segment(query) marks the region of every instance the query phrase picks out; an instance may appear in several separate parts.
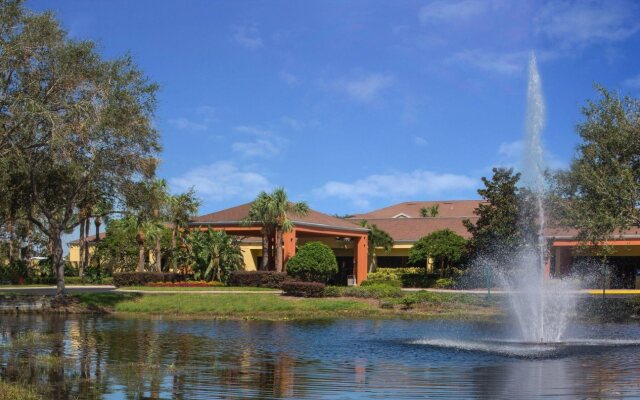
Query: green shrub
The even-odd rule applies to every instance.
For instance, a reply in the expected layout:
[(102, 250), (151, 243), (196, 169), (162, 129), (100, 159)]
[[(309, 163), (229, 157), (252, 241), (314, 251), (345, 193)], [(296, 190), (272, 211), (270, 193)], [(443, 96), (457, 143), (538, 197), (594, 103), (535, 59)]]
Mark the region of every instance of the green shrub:
[(455, 283), (454, 279), (450, 278), (439, 278), (441, 279), (437, 279), (434, 285), (434, 287), (444, 289), (453, 288), (455, 284)]
[(401, 303), (405, 309), (409, 309), (414, 308), (412, 307), (420, 301), (414, 296), (409, 295), (407, 296), (406, 296), (401, 299)]
[(393, 309), (395, 308), (395, 304), (393, 302), (385, 300), (380, 300), (379, 305), (380, 308), (385, 309)]
[(327, 282), (334, 274), (338, 272), (338, 267), (335, 255), (330, 247), (320, 242), (311, 242), (302, 246), (298, 251), (288, 262), (286, 267), (288, 274), (296, 278), (304, 281)]
[(368, 279), (363, 282), (362, 282), (361, 286), (367, 286), (384, 285), (401, 288), (402, 286), (402, 282), (400, 279), (390, 280), (382, 280), (376, 279), (372, 280), (368, 278)]
[(118, 287), (125, 286), (143, 286), (151, 282), (170, 282), (183, 281), (186, 279), (186, 275), (171, 273), (148, 272), (124, 272), (120, 273), (113, 274), (113, 284)]
[(346, 289), (346, 287), (334, 286), (326, 286), (324, 292), (324, 296), (327, 297), (342, 297), (344, 292), (344, 289)]
[(386, 271), (378, 271), (368, 274), (367, 279), (362, 285), (368, 284), (377, 283), (384, 283), (401, 286), (402, 282), (399, 275), (393, 272), (385, 270)]
[(421, 273), (406, 273), (401, 276), (402, 286), (410, 288), (426, 288), (433, 287), (437, 279), (437, 275), (433, 274), (426, 274), (423, 272)]
[(270, 271), (235, 271), (230, 273), (228, 284), (231, 286), (241, 286), (275, 288), (281, 288), (282, 283), (289, 278), (286, 273)]
[(401, 287), (387, 284), (376, 283), (378, 284), (371, 284), (358, 287), (357, 286), (343, 287), (330, 286), (325, 289), (325, 297), (347, 297), (370, 298), (374, 298), (379, 299), (383, 298), (398, 297), (402, 296)]
[(287, 281), (282, 284), (282, 288), (284, 295), (300, 297), (324, 297), (325, 287), (324, 283), (314, 282)]
[(16, 284), (21, 284), (30, 282), (29, 270), (26, 262), (22, 260), (15, 260), (8, 264), (0, 264), (0, 281), (5, 283)]

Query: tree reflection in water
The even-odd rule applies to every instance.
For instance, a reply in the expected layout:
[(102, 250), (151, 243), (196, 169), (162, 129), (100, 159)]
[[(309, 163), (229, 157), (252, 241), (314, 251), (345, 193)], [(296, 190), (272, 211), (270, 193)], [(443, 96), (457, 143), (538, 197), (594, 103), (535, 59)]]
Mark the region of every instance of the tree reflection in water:
[[(0, 316), (0, 379), (33, 385), (42, 391), (45, 399), (95, 399), (107, 397), (134, 399), (146, 398), (203, 399), (215, 397), (257, 398), (350, 397), (418, 397), (429, 395), (453, 398), (501, 398), (551, 396), (588, 397), (624, 396), (635, 392), (640, 378), (640, 369), (635, 361), (640, 354), (638, 346), (543, 360), (514, 359), (497, 355), (411, 345), (411, 340), (398, 340), (399, 336), (414, 339), (430, 331), (437, 335), (457, 334), (480, 335), (483, 328), (474, 323), (433, 321), (340, 321), (316, 323), (185, 320), (175, 321), (147, 318), (142, 319), (81, 316), (24, 316)], [(611, 328), (630, 337), (637, 336), (640, 329), (636, 324)]]

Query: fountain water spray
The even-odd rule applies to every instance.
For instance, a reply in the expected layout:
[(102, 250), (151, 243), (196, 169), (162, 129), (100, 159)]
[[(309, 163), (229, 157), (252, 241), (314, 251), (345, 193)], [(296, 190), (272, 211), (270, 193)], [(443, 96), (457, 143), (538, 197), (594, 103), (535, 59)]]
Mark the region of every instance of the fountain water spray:
[(512, 259), (518, 266), (510, 276), (501, 275), (498, 279), (510, 289), (510, 301), (524, 341), (533, 342), (556, 342), (561, 340), (569, 318), (573, 313), (575, 306), (575, 298), (570, 292), (575, 283), (571, 280), (545, 279), (545, 265), (548, 255), (544, 232), (546, 220), (543, 203), (545, 196), (544, 157), (541, 136), (545, 120), (545, 111), (541, 81), (535, 56), (532, 52), (529, 62), (529, 74), (526, 129), (523, 160), (523, 182), (533, 196), (537, 215), (538, 231), (536, 243), (531, 244)]

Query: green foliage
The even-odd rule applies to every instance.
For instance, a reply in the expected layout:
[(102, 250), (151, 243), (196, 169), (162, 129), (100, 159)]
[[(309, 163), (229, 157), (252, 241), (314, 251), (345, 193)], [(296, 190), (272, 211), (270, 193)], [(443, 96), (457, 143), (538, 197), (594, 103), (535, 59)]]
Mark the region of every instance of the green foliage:
[(640, 222), (640, 168), (638, 162), (640, 151), (640, 100), (627, 96), (623, 97), (600, 86), (595, 86), (600, 96), (597, 101), (588, 101), (581, 111), (585, 119), (576, 127), (581, 140), (575, 157), (569, 170), (559, 172), (555, 175), (552, 202), (553, 217), (558, 223), (578, 230), (578, 238), (585, 243), (600, 243), (617, 231), (639, 226)]
[(118, 287), (125, 286), (143, 286), (149, 283), (156, 282), (169, 282), (184, 281), (186, 277), (184, 275), (172, 273), (150, 272), (139, 272), (127, 272), (117, 273), (113, 275), (113, 284)]
[(287, 281), (282, 283), (282, 289), (284, 294), (289, 296), (302, 297), (324, 297), (325, 284), (317, 282), (307, 282), (291, 281)]
[(368, 271), (371, 272), (375, 271), (377, 267), (377, 258), (375, 252), (376, 248), (382, 248), (386, 252), (391, 251), (394, 243), (393, 238), (385, 231), (379, 228), (374, 224), (369, 224), (365, 219), (359, 224), (363, 227), (369, 229), (368, 238), (368, 258), (369, 264)]
[(363, 285), (369, 285), (375, 283), (382, 283), (401, 286), (402, 285), (402, 281), (399, 275), (394, 272), (388, 272), (388, 268), (387, 270), (381, 272), (379, 268), (376, 272), (368, 273), (367, 280), (363, 282)]
[(375, 284), (345, 287), (337, 286), (330, 286), (325, 288), (325, 297), (347, 297), (370, 298), (374, 298), (378, 299), (385, 298), (398, 297), (402, 296), (402, 292), (400, 286), (380, 283), (375, 283)]
[(228, 284), (232, 286), (246, 287), (280, 288), (283, 282), (290, 278), (286, 273), (271, 271), (235, 271), (230, 274)]
[(432, 233), (418, 240), (412, 247), (409, 252), (409, 261), (415, 264), (426, 263), (429, 258), (433, 259), (434, 263), (440, 267), (440, 273), (444, 275), (451, 275), (453, 267), (460, 265), (465, 255), (466, 240), (462, 237), (449, 229), (443, 229)]
[(422, 207), (420, 210), (421, 217), (425, 218), (429, 217), (434, 218), (432, 217), (437, 217), (439, 213), (439, 204), (436, 204), (429, 207)]
[(338, 266), (336, 258), (331, 248), (321, 242), (310, 242), (300, 247), (297, 253), (291, 258), (287, 264), (287, 273), (292, 276), (304, 281), (327, 282), (334, 274), (338, 272)]
[(472, 258), (489, 257), (499, 265), (503, 266), (510, 265), (509, 260), (524, 247), (536, 243), (539, 228), (536, 222), (537, 217), (531, 193), (526, 189), (518, 187), (521, 173), (514, 174), (512, 169), (494, 168), (492, 180), (482, 177), (484, 188), (477, 191), (487, 203), (481, 203), (474, 213), (479, 217), (475, 224), (468, 220), (462, 221), (472, 236), (469, 245)]
[(455, 281), (451, 278), (440, 278), (436, 280), (434, 287), (442, 289), (449, 289), (454, 287), (455, 283)]
[(245, 267), (239, 240), (237, 237), (229, 235), (224, 231), (216, 231), (209, 228), (205, 231), (195, 230), (190, 232), (186, 239), (195, 279), (208, 281), (215, 280), (226, 283), (231, 273)]
[[(304, 216), (308, 214), (309, 208), (306, 202), (291, 203), (288, 199), (285, 189), (280, 187), (275, 189), (272, 193), (261, 192), (252, 203), (247, 216), (242, 223), (249, 226), (257, 224), (262, 226), (263, 244), (262, 253), (263, 255), (261, 269), (266, 271), (271, 263), (273, 267), (277, 272), (283, 271), (282, 258), (282, 233), (293, 230), (294, 225), (288, 215), (293, 214), (300, 216)], [(274, 256), (274, 260), (269, 259), (270, 252), (267, 244), (270, 239), (274, 239), (275, 243)]]
[(95, 255), (101, 260), (102, 265), (112, 272), (122, 272), (135, 270), (138, 264), (138, 247), (136, 239), (137, 229), (137, 221), (133, 216), (121, 219), (108, 220), (105, 237), (97, 244)]
[(59, 294), (64, 293), (64, 271), (62, 235), (77, 225), (81, 210), (100, 201), (115, 204), (121, 201), (126, 184), (154, 175), (157, 162), (155, 158), (160, 148), (159, 136), (152, 123), (157, 86), (146, 78), (129, 56), (104, 60), (93, 42), (69, 38), (51, 13), (37, 14), (25, 10), (20, 2), (3, 2), (0, 17), (0, 29), (3, 33), (0, 43), (0, 90), (3, 105), (0, 109), (0, 119), (4, 122), (0, 134), (0, 164), (11, 168), (0, 168), (1, 181), (13, 182), (10, 191), (20, 214), (47, 238), (50, 246), (53, 266), (57, 273)]

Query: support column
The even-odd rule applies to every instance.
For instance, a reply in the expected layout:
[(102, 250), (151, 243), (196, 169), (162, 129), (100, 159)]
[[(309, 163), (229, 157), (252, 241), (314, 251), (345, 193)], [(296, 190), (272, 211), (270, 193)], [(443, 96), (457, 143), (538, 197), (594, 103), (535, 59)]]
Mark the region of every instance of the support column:
[(543, 271), (543, 280), (547, 280), (551, 278), (551, 255), (554, 250), (555, 250), (552, 246), (549, 252), (549, 253), (546, 257), (546, 258)]
[(367, 279), (368, 265), (368, 235), (364, 235), (356, 238), (354, 246), (354, 255), (355, 257), (354, 270), (356, 277), (356, 282), (358, 286)]
[(290, 258), (294, 256), (296, 251), (296, 234), (295, 229), (288, 232), (283, 232), (282, 236), (283, 244), (283, 271), (286, 271), (286, 264)]

